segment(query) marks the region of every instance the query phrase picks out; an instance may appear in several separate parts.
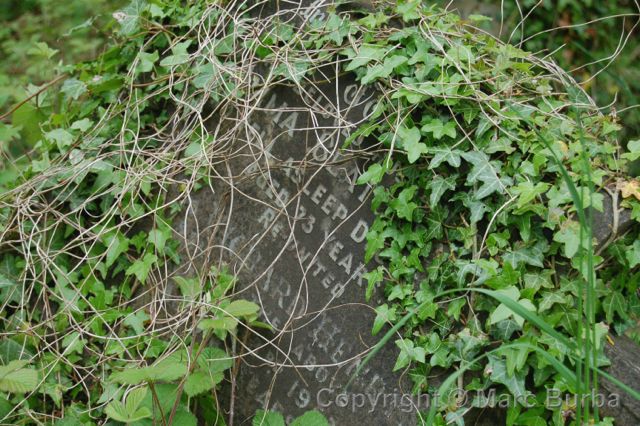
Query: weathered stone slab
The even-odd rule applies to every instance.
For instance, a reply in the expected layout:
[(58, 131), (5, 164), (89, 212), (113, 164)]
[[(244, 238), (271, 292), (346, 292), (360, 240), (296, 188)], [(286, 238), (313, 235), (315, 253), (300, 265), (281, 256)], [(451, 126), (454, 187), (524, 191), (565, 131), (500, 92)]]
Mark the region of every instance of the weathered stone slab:
[(241, 330), (236, 348), (239, 369), (235, 384), (228, 387), (233, 399), (228, 404), (233, 412), (234, 424), (245, 424), (258, 409), (274, 409), (291, 418), (316, 408), (337, 425), (371, 422), (375, 424), (411, 425), (416, 423), (416, 408), (410, 397), (411, 389), (408, 381), (392, 371), (397, 354), (396, 346), (390, 343), (368, 364), (346, 392), (344, 387), (359, 363), (381, 336), (371, 337), (371, 328), (380, 299), (365, 303), (364, 255), (367, 231), (374, 218), (369, 205), (370, 188), (354, 184), (372, 153), (360, 148), (358, 141), (351, 149), (341, 150), (344, 140), (372, 111), (378, 99), (349, 77), (335, 77), (335, 65), (317, 71), (314, 82), (302, 83), (300, 87), (276, 86), (264, 94), (262, 102), (246, 116), (236, 113), (222, 115), (206, 125), (218, 133), (225, 160), (216, 163), (210, 185), (192, 195), (181, 226), (185, 228), (189, 264), (226, 266), (239, 278), (234, 297), (253, 300), (262, 307), (261, 320), (272, 326), (270, 331)]

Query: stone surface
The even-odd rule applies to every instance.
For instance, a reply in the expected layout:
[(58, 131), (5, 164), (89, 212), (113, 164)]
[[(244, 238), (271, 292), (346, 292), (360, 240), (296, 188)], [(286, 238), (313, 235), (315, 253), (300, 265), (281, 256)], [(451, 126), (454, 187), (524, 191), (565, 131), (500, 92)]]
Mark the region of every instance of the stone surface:
[(199, 265), (227, 265), (238, 280), (234, 297), (253, 300), (262, 306), (261, 320), (272, 326), (270, 331), (241, 331), (236, 353), (239, 357), (239, 370), (228, 406), (233, 408), (234, 424), (247, 424), (257, 409), (276, 409), (290, 419), (316, 408), (337, 425), (371, 423), (381, 425), (416, 425), (415, 403), (410, 400), (411, 389), (405, 376), (392, 372), (398, 351), (392, 341), (367, 365), (345, 392), (345, 386), (358, 364), (382, 335), (371, 337), (371, 328), (380, 299), (365, 303), (364, 255), (368, 228), (374, 218), (369, 205), (369, 188), (355, 184), (370, 154), (354, 145), (352, 150), (339, 150), (348, 134), (372, 112), (376, 99), (353, 80), (346, 77), (334, 78), (335, 67), (317, 72), (317, 90), (312, 83), (303, 85), (305, 92), (293, 87), (278, 86), (265, 93), (263, 101), (248, 117), (226, 116), (224, 120), (212, 119), (208, 126), (226, 134), (230, 145), (225, 147), (229, 160), (216, 165), (211, 184), (192, 195), (182, 226), (187, 230), (187, 257)]
[[(398, 352), (393, 342), (389, 342), (345, 391), (345, 386), (358, 364), (381, 336), (372, 337), (370, 332), (375, 314), (373, 309), (381, 300), (365, 303), (364, 255), (367, 231), (374, 218), (370, 210), (368, 189), (354, 184), (371, 155), (355, 145), (353, 152), (339, 149), (350, 132), (371, 113), (376, 98), (347, 76), (335, 77), (335, 68), (320, 69), (315, 77), (318, 90), (311, 84), (303, 84), (305, 92), (293, 87), (278, 86), (263, 94), (260, 106), (246, 115), (212, 119), (206, 125), (224, 135), (227, 160), (217, 162), (212, 183), (191, 197), (184, 223), (190, 258), (203, 265), (227, 265), (238, 278), (235, 297), (254, 300), (262, 306), (261, 320), (269, 324), (272, 330), (241, 332), (235, 353), (239, 357), (236, 383), (227, 387), (233, 398), (225, 404), (233, 411), (234, 424), (248, 424), (257, 409), (272, 409), (282, 412), (288, 421), (311, 409), (317, 409), (327, 416), (332, 424), (412, 425), (417, 423), (416, 405), (426, 411), (429, 399), (412, 399), (409, 380), (399, 372), (391, 372)], [(604, 214), (595, 217), (594, 235), (601, 244), (611, 235), (612, 203), (608, 197)], [(282, 6), (295, 11), (297, 21), (321, 14), (326, 1), (302, 1), (302, 9), (295, 9), (294, 2), (284, 2)], [(490, 412), (476, 410), (469, 414), (475, 424), (497, 424), (504, 413), (498, 410)], [(618, 233), (624, 229), (629, 219), (621, 216)], [(272, 5), (258, 13), (275, 13)]]

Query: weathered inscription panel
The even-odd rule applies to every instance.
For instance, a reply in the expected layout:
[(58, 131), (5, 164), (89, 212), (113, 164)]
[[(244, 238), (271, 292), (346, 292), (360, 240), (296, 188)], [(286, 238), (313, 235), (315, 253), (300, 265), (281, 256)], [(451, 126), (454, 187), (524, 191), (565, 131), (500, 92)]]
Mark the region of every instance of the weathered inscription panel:
[(250, 417), (258, 407), (275, 409), (289, 416), (296, 416), (310, 409), (319, 409), (337, 425), (368, 418), (380, 425), (382, 417), (390, 424), (414, 424), (413, 408), (399, 382), (399, 375), (390, 374), (396, 356), (392, 345), (378, 356), (344, 394), (344, 386), (359, 361), (376, 341), (370, 337), (370, 328), (375, 315), (372, 308), (364, 303), (366, 269), (363, 261), (367, 230), (373, 219), (369, 204), (369, 188), (355, 185), (364, 161), (339, 150), (352, 125), (367, 116), (376, 101), (353, 82), (340, 81), (340, 85), (325, 84), (320, 89), (304, 93), (288, 88), (277, 88), (267, 95), (265, 104), (250, 123), (257, 133), (256, 139), (269, 146), (267, 158), (243, 166), (243, 173), (253, 176), (237, 186), (236, 204), (232, 209), (225, 244), (241, 261), (228, 258), (248, 295), (262, 306), (265, 321), (273, 327), (273, 332), (250, 338), (244, 351), (255, 355), (244, 358), (237, 385), (242, 391), (235, 402), (238, 417)]
[(292, 418), (312, 409), (320, 409), (335, 425), (354, 424), (368, 420), (379, 424), (415, 424), (415, 407), (409, 397), (410, 388), (401, 384), (401, 376), (391, 372), (396, 356), (395, 346), (391, 344), (377, 355), (345, 392), (344, 387), (359, 362), (377, 341), (370, 332), (375, 313), (371, 305), (365, 303), (364, 255), (367, 231), (374, 218), (370, 209), (369, 188), (355, 184), (369, 155), (356, 143), (350, 151), (340, 149), (349, 133), (371, 113), (377, 99), (354, 81), (342, 77), (338, 80), (322, 78), (325, 82), (303, 89), (281, 86), (270, 88), (257, 109), (236, 126), (228, 161), (215, 167), (217, 176), (209, 187), (195, 193), (186, 215), (187, 240), (194, 244), (190, 252), (211, 264), (224, 263), (239, 278), (234, 297), (254, 300), (262, 309), (262, 320), (271, 326), (271, 331), (251, 332), (238, 343), (236, 353), (242, 355), (234, 396), (234, 418), (241, 424), (261, 408), (277, 410)]
[(377, 300), (365, 304), (364, 254), (367, 232), (374, 218), (369, 205), (370, 189), (355, 184), (369, 156), (357, 141), (351, 150), (340, 150), (347, 136), (371, 114), (377, 99), (349, 77), (336, 77), (335, 65), (317, 71), (312, 81), (303, 82), (297, 87), (280, 85), (263, 92), (258, 108), (208, 124), (211, 128), (232, 129), (234, 137), (225, 139), (227, 159), (217, 163), (211, 184), (191, 197), (184, 223), (190, 256), (208, 264), (225, 264), (239, 278), (234, 297), (254, 300), (262, 309), (261, 320), (270, 325), (270, 331), (252, 331), (238, 341), (235, 354), (240, 356), (239, 369), (231, 403), (235, 424), (248, 424), (257, 409), (276, 409), (290, 419), (312, 409), (320, 410), (335, 425), (372, 423), (378, 425), (411, 425), (416, 423), (416, 406), (409, 396), (411, 388), (400, 374), (391, 373), (397, 355), (394, 344), (387, 345), (365, 368), (346, 391), (345, 386), (358, 364), (380, 337), (372, 338), (370, 332)]

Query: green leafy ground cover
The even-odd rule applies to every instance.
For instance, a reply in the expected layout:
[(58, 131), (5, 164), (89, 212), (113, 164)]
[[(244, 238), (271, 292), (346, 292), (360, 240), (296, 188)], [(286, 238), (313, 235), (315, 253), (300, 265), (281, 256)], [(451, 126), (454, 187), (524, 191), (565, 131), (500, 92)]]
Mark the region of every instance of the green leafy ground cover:
[[(105, 420), (137, 424), (223, 424), (217, 391), (222, 380), (234, 376), (235, 335), (246, 326), (260, 327), (258, 305), (232, 297), (236, 279), (223, 269), (199, 268), (193, 276), (170, 277), (166, 271), (182, 261), (172, 222), (187, 193), (208, 182), (208, 159), (217, 152), (218, 143), (198, 121), (205, 109), (229, 107), (250, 99), (253, 91), (279, 83), (306, 84), (319, 64), (334, 63), (384, 92), (374, 116), (351, 136), (366, 138), (387, 154), (369, 168), (359, 182), (375, 186), (372, 208), (378, 213), (367, 239), (366, 258), (379, 257), (384, 263), (369, 272), (368, 296), (378, 286), (387, 297), (371, 330), (378, 335), (388, 323), (399, 330), (397, 370), (409, 369), (415, 392), (437, 392), (430, 378), (439, 368), (460, 373), (447, 382), (469, 390), (490, 389), (519, 398), (531, 391), (533, 406), (518, 404), (508, 410), (509, 425), (578, 424), (578, 419), (599, 417), (585, 406), (546, 407), (544, 398), (547, 386), (580, 395), (596, 381), (593, 369), (607, 365), (602, 351), (607, 333), (625, 334), (638, 341), (638, 227), (605, 246), (592, 246), (589, 223), (591, 209), (602, 209), (604, 187), (618, 191), (636, 221), (640, 219), (639, 183), (626, 176), (627, 163), (640, 157), (640, 146), (633, 144), (624, 152), (615, 134), (622, 128), (616, 116), (600, 114), (591, 99), (565, 75), (533, 55), (473, 30), (481, 18), (467, 20), (415, 1), (402, 1), (390, 9), (351, 20), (345, 14), (331, 14), (297, 31), (273, 17), (258, 20), (216, 3), (158, 0), (150, 2), (135, 1), (114, 15), (117, 24), (116, 43), (95, 60), (76, 64), (44, 100), (35, 97), (22, 107), (39, 115), (27, 152), (2, 165), (0, 207), (0, 299), (3, 303), (0, 350), (0, 415), (11, 424), (97, 424)], [(449, 399), (429, 413), (431, 425), (459, 421), (465, 409)], [(270, 80), (256, 79), (247, 57), (269, 70)], [(156, 294), (170, 278), (176, 284), (175, 294)], [(392, 169), (398, 180), (392, 186), (381, 183)], [(277, 423), (278, 413), (257, 413)], [(177, 197), (169, 188), (180, 187)]]

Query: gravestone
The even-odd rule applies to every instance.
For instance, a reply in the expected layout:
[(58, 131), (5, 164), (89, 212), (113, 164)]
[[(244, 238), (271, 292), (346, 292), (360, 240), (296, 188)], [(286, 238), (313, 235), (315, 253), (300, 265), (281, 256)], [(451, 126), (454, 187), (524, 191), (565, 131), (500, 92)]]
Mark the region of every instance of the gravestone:
[(409, 399), (410, 389), (401, 385), (400, 374), (392, 373), (396, 355), (395, 346), (390, 345), (378, 354), (343, 395), (344, 387), (358, 363), (376, 342), (370, 332), (378, 299), (365, 304), (364, 256), (367, 231), (374, 218), (369, 205), (369, 187), (355, 185), (367, 156), (359, 149), (341, 151), (340, 147), (351, 130), (371, 113), (377, 99), (348, 77), (308, 86), (307, 93), (283, 85), (272, 89), (236, 136), (233, 160), (218, 170), (220, 177), (212, 182), (213, 192), (202, 190), (194, 198), (194, 217), (200, 218), (197, 224), (187, 221), (187, 229), (207, 229), (202, 234), (190, 236), (189, 241), (204, 240), (215, 231), (223, 250), (213, 250), (238, 278), (238, 297), (254, 300), (262, 309), (261, 319), (272, 327), (272, 331), (259, 334), (250, 333), (237, 350), (242, 356), (236, 387), (241, 393), (234, 395), (234, 415), (240, 424), (261, 408), (277, 410), (289, 416), (299, 415), (310, 409), (319, 409), (335, 424), (355, 424), (359, 421), (388, 419), (388, 424), (415, 424), (414, 407)]
[(213, 191), (201, 190), (194, 198), (194, 215), (199, 223), (187, 220), (187, 229), (208, 231), (188, 238), (205, 242), (214, 232), (222, 250), (213, 250), (209, 256), (218, 256), (238, 278), (236, 297), (253, 300), (262, 307), (261, 320), (271, 325), (272, 331), (246, 334), (247, 339), (238, 344), (237, 353), (241, 358), (233, 402), (234, 417), (240, 425), (253, 416), (257, 409), (274, 409), (292, 418), (312, 409), (320, 410), (334, 424), (358, 424), (363, 421), (399, 425), (415, 424), (415, 407), (410, 398), (410, 386), (392, 371), (397, 354), (394, 344), (388, 345), (367, 365), (345, 393), (345, 385), (358, 364), (381, 336), (371, 337), (371, 327), (379, 299), (365, 304), (366, 286), (364, 256), (367, 231), (373, 220), (368, 187), (355, 184), (368, 156), (356, 145), (354, 150), (339, 150), (350, 131), (370, 114), (377, 100), (352, 79), (342, 77), (309, 86), (306, 93), (291, 87), (279, 86), (270, 90), (237, 136), (233, 159), (218, 170), (220, 177), (212, 182)]
[[(360, 362), (383, 335), (370, 336), (376, 307), (383, 301), (376, 295), (366, 304), (365, 297), (367, 267), (364, 263), (366, 235), (374, 217), (370, 207), (370, 188), (355, 183), (373, 154), (358, 140), (348, 149), (341, 149), (345, 140), (373, 111), (378, 97), (348, 76), (337, 76), (338, 70), (334, 64), (317, 70), (309, 80), (298, 85), (277, 85), (260, 94), (261, 102), (247, 114), (246, 110), (219, 113), (206, 124), (221, 142), (224, 159), (214, 165), (210, 184), (193, 194), (183, 217), (187, 257), (197, 264), (226, 266), (238, 279), (233, 297), (252, 300), (261, 306), (260, 320), (268, 324), (272, 330), (240, 330), (235, 354), (238, 358), (238, 370), (233, 384), (224, 391), (232, 396), (226, 403), (236, 424), (249, 424), (257, 409), (279, 410), (289, 421), (311, 409), (319, 410), (335, 425), (370, 423), (396, 425), (416, 425), (416, 408), (427, 409), (426, 401), (411, 396), (411, 383), (402, 372), (392, 373), (398, 350), (392, 342), (380, 351), (349, 386), (344, 388)], [(310, 8), (291, 10), (291, 18), (296, 21), (320, 16), (328, 1), (302, 2)]]
[[(411, 385), (405, 374), (392, 372), (398, 351), (393, 342), (383, 348), (349, 385), (345, 387), (358, 365), (383, 335), (371, 336), (375, 307), (384, 301), (376, 294), (368, 304), (365, 299), (367, 267), (364, 263), (366, 236), (374, 217), (370, 207), (370, 187), (355, 184), (374, 154), (358, 140), (348, 149), (341, 149), (346, 138), (372, 113), (379, 96), (372, 90), (367, 91), (352, 77), (339, 75), (339, 67), (334, 64), (322, 66), (298, 85), (283, 82), (256, 94), (256, 107), (235, 106), (216, 112), (204, 123), (219, 147), (212, 156), (208, 184), (190, 195), (175, 229), (181, 229), (184, 263), (175, 275), (193, 275), (195, 268), (226, 267), (237, 279), (232, 299), (250, 299), (261, 306), (260, 320), (268, 324), (271, 330), (239, 329), (236, 347), (231, 351), (238, 359), (231, 383), (226, 383), (222, 393), (224, 411), (234, 424), (249, 424), (258, 409), (277, 410), (289, 421), (312, 409), (319, 410), (335, 425), (371, 423), (395, 425), (416, 425), (416, 408), (427, 403), (411, 396)], [(281, 20), (297, 25), (311, 19), (322, 19), (330, 0), (264, 1), (248, 12), (267, 17), (279, 12)]]
[[(417, 425), (416, 411), (429, 409), (428, 396), (414, 397), (406, 374), (392, 372), (398, 351), (391, 341), (370, 361), (349, 387), (345, 387), (358, 365), (382, 335), (370, 336), (376, 307), (385, 301), (376, 293), (370, 303), (365, 302), (365, 272), (372, 266), (364, 264), (366, 234), (375, 217), (370, 208), (370, 188), (354, 183), (375, 154), (358, 139), (349, 149), (340, 149), (350, 133), (372, 113), (379, 94), (366, 89), (332, 65), (320, 68), (309, 80), (296, 85), (277, 85), (257, 95), (263, 100), (255, 107), (222, 112), (205, 124), (222, 140), (220, 161), (215, 162), (210, 183), (190, 197), (183, 224), (190, 259), (206, 265), (227, 266), (238, 280), (234, 297), (253, 300), (261, 306), (261, 319), (271, 327), (270, 331), (241, 330), (234, 354), (238, 359), (233, 381), (225, 390), (231, 397), (224, 403), (235, 424), (249, 424), (257, 409), (280, 411), (289, 421), (311, 409), (319, 410), (334, 424)], [(281, 2), (293, 23), (322, 17), (328, 1)], [(475, 412), (476, 424), (495, 424), (503, 412)], [(279, 9), (272, 1), (256, 13), (273, 13)], [(596, 227), (595, 233), (599, 241), (609, 235), (609, 229)]]

